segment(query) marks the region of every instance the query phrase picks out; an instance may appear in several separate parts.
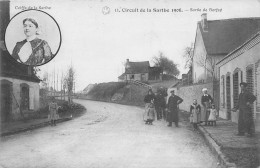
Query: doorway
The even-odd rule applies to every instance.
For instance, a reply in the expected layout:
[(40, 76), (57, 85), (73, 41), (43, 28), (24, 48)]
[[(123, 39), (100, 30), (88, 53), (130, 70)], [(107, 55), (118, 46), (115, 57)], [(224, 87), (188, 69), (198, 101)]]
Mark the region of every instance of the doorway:
[(1, 97), (0, 105), (1, 107), (1, 122), (6, 122), (10, 120), (11, 119), (12, 105), (12, 82), (11, 82), (7, 80), (2, 80), (0, 81), (1, 83), (1, 91), (0, 89)]
[(20, 107), (22, 111), (24, 110), (28, 110), (29, 108), (29, 85), (24, 83), (20, 85), (21, 89), (21, 93), (20, 91), (21, 96), (21, 100)]

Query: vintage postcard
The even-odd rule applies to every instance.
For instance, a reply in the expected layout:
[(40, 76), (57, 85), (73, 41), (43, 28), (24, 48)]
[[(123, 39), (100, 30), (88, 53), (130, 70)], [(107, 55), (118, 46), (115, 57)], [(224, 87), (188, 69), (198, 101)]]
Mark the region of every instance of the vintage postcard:
[(232, 167), (255, 168), (260, 167), (260, 22), (260, 0), (143, 0), (102, 0), (98, 1), (88, 0), (0, 0), (0, 105), (1, 109), (0, 140), (0, 168), (47, 168), (75, 168), (152, 168), (191, 168), (195, 167), (210, 168)]

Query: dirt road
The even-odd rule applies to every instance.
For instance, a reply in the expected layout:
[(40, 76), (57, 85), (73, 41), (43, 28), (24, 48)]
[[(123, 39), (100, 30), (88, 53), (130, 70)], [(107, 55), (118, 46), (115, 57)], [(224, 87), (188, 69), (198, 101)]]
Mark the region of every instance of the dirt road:
[(171, 127), (167, 127), (165, 121), (157, 121), (152, 125), (145, 125), (142, 120), (143, 109), (137, 107), (98, 102), (83, 100), (76, 100), (76, 102), (86, 106), (87, 112), (84, 116), (58, 125), (55, 127), (47, 127), (7, 137), (1, 138), (0, 151), (0, 167), (7, 168), (48, 168), (123, 168), (172, 168), (191, 167), (207, 168), (217, 167), (217, 162), (200, 136), (192, 131), (186, 126), (181, 123), (179, 128)]

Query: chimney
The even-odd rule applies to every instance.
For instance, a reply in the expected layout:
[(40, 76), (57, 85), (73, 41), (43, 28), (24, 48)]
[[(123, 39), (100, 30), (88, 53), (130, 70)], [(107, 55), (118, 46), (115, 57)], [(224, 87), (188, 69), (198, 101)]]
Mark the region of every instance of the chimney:
[(126, 69), (130, 68), (129, 59), (126, 59), (125, 67)]
[(201, 16), (201, 24), (203, 31), (208, 31), (208, 26), (207, 17), (207, 13), (203, 13)]

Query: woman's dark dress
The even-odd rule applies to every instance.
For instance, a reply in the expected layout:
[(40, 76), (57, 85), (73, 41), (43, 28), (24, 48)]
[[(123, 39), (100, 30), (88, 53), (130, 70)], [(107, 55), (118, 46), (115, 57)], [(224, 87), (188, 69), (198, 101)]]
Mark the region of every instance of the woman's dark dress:
[(208, 94), (204, 95), (201, 97), (201, 103), (203, 107), (203, 110), (201, 112), (201, 121), (206, 122), (208, 121), (209, 114), (209, 110), (211, 105), (212, 102), (213, 104), (213, 100), (212, 97)]
[(21, 62), (28, 65), (39, 65), (49, 61), (52, 57), (53, 56), (50, 48), (48, 44), (45, 40), (42, 40), (38, 38), (33, 39), (35, 40), (30, 41), (30, 43), (32, 47), (32, 53), (27, 60), (28, 61), (23, 62), (20, 58), (18, 53), (19, 53), (22, 47), (27, 41), (28, 40), (24, 40), (20, 42), (17, 42), (15, 47), (14, 47), (12, 55), (13, 57), (14, 58), (20, 62)]

